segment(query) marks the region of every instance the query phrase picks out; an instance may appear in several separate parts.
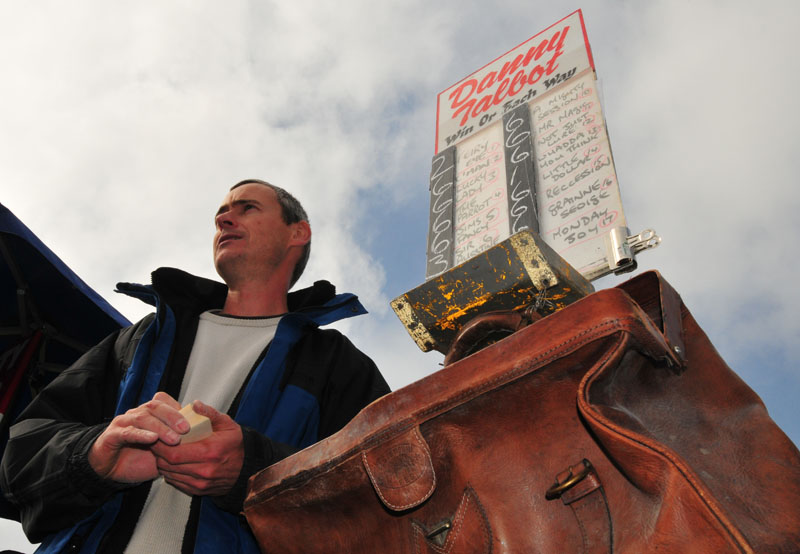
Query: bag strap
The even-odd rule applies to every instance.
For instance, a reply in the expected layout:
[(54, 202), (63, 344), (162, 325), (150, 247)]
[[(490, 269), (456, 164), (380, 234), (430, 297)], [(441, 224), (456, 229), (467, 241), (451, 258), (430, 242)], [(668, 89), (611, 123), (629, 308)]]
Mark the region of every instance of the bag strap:
[(362, 453), (362, 461), (373, 487), (384, 505), (392, 511), (402, 511), (418, 506), (432, 495), (436, 486), (436, 477), (429, 447), (420, 432), (419, 427), (415, 426), (407, 431)]
[(555, 482), (548, 490), (545, 495), (548, 500), (560, 498), (565, 505), (570, 507), (577, 521), (580, 530), (583, 543), (583, 553), (588, 554), (610, 554), (613, 550), (613, 527), (610, 510), (602, 484), (594, 467), (585, 457), (580, 463), (570, 467), (556, 476)]

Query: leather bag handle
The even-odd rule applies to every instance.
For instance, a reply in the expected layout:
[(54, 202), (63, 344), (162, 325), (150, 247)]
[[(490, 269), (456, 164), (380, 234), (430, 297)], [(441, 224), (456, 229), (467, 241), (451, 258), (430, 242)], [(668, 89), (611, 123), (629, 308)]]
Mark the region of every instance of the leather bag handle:
[(514, 310), (492, 311), (475, 317), (466, 323), (457, 334), (446, 354), (443, 365), (447, 366), (473, 353), (481, 343), (488, 339), (493, 335), (509, 335), (543, 317), (533, 309), (527, 308), (523, 310)]

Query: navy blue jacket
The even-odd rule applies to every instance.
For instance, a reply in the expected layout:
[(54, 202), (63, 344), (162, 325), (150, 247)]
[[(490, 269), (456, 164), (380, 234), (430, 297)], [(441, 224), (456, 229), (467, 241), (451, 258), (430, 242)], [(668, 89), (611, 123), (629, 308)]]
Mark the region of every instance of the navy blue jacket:
[[(80, 552), (120, 552), (128, 542), (149, 491), (150, 483), (128, 486), (100, 479), (88, 465), (88, 450), (113, 416), (149, 400), (159, 389), (177, 397), (196, 331), (199, 313), (223, 306), (227, 290), (224, 285), (169, 268), (162, 268), (153, 273), (152, 285), (118, 284), (119, 290), (156, 306), (156, 314), (105, 339), (76, 362), (33, 400), (13, 427), (0, 472), (0, 482), (8, 498), (21, 509), (23, 528), (31, 541), (42, 541), (41, 552), (61, 552), (80, 545)], [(231, 492), (223, 497), (194, 497), (184, 542), (184, 552), (259, 552), (240, 512), (250, 475), (338, 430), (366, 405), (390, 390), (374, 363), (336, 330), (320, 330), (318, 326), (366, 312), (353, 294), (336, 295), (333, 286), (321, 280), (312, 287), (289, 294), (289, 312), (281, 320), (273, 340), (256, 363), (228, 412), (243, 428), (245, 459), (239, 479)]]

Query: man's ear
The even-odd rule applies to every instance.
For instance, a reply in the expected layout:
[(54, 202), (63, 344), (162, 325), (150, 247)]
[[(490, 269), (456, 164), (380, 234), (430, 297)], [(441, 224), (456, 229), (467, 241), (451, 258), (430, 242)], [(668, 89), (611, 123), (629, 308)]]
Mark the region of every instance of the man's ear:
[(301, 246), (307, 244), (311, 239), (311, 229), (309, 223), (306, 221), (300, 221), (291, 225), (290, 245), (299, 245)]

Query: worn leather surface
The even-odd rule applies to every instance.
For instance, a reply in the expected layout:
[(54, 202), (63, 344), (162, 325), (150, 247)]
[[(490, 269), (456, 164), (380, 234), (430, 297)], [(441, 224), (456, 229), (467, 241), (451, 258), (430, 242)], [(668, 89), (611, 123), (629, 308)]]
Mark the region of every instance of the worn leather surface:
[[(340, 432), (252, 477), (244, 514), (265, 552), (382, 553), (691, 552), (800, 552), (800, 453), (769, 417), (760, 399), (728, 368), (672, 288), (656, 273), (647, 273), (618, 288), (597, 292), (438, 372), (372, 403)], [(546, 499), (545, 492), (581, 459), (589, 460), (593, 471), (559, 498)]]

